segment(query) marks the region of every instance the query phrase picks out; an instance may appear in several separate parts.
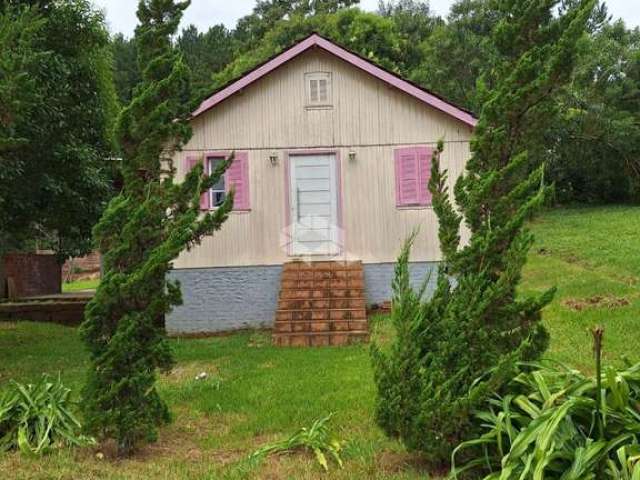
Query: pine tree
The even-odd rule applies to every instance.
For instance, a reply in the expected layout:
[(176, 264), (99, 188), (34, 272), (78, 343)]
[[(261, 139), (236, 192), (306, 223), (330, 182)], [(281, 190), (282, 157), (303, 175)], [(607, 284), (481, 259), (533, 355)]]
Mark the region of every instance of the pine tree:
[(122, 168), (124, 183), (122, 191), (110, 204), (94, 231), (96, 242), (104, 256), (104, 275), (95, 296), (87, 307), (81, 333), (90, 351), (91, 366), (82, 401), (88, 429), (101, 438), (115, 438), (121, 455), (129, 454), (140, 442), (155, 440), (158, 426), (170, 420), (169, 410), (158, 394), (155, 384), (157, 372), (169, 370), (174, 362), (163, 324), (163, 316), (182, 301), (179, 284), (166, 278), (172, 262), (182, 250), (195, 244), (205, 235), (220, 228), (232, 207), (233, 194), (214, 212), (201, 215), (199, 211), (199, 196), (214, 184), (232, 160), (225, 161), (211, 176), (204, 175), (202, 165), (193, 169), (182, 183), (175, 182), (172, 156), (190, 137), (188, 118), (189, 93), (188, 70), (170, 40), (189, 1), (157, 0), (141, 0), (137, 12), (140, 23), (136, 30), (136, 42), (142, 78), (131, 103), (120, 114), (117, 131), (123, 157)]
[[(538, 144), (553, 115), (555, 94), (569, 79), (574, 66), (577, 42), (583, 33), (593, 7), (593, 0), (584, 0), (555, 16), (555, 0), (497, 0), (495, 7), (500, 20), (492, 34), (497, 53), (493, 68), (480, 83), (483, 106), (471, 145), (472, 153), (466, 173), (457, 180), (452, 198), (446, 187), (447, 172), (440, 169), (441, 144), (434, 157), (429, 187), (433, 197), (433, 206), (439, 220), (439, 237), (443, 258), (434, 295), (429, 301), (421, 301), (421, 292), (411, 290), (408, 278), (408, 261), (412, 238), (405, 245), (396, 268), (392, 316), (397, 332), (396, 339), (389, 348), (374, 346), (372, 350), (378, 394), (376, 416), (378, 422), (388, 435), (400, 438), (409, 449), (422, 451), (435, 463), (446, 463), (454, 446), (474, 433), (471, 412), (514, 375), (519, 361), (538, 358), (547, 347), (548, 335), (541, 322), (541, 309), (552, 300), (554, 288), (535, 297), (517, 293), (522, 270), (533, 239), (525, 223), (543, 203), (550, 189), (543, 181), (543, 159), (529, 151), (529, 146)], [(470, 242), (461, 245), (460, 228), (463, 221), (470, 232)], [(495, 85), (494, 89), (482, 88), (483, 84)]]

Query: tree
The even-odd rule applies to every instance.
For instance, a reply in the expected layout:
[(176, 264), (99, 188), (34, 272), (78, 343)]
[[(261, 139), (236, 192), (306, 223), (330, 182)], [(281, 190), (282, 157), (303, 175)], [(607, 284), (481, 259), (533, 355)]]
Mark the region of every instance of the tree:
[[(107, 36), (102, 15), (94, 10), (87, 0), (63, 0), (54, 2), (33, 2), (32, 8), (24, 5), (30, 2), (1, 2), (1, 30), (8, 33), (8, 43), (20, 24), (27, 29), (13, 40), (13, 48), (3, 49), (2, 62), (8, 73), (0, 82), (14, 82), (13, 92), (5, 91), (12, 100), (15, 115), (9, 115), (11, 135), (22, 140), (7, 147), (2, 154), (4, 159), (11, 159), (11, 165), (0, 178), (0, 218), (5, 248), (29, 249), (37, 242), (40, 246), (54, 249), (62, 259), (70, 255), (86, 252), (91, 244), (91, 227), (97, 220), (111, 192), (111, 157), (113, 152), (112, 131), (117, 106), (112, 82)], [(31, 15), (39, 18), (34, 23), (24, 19)], [(20, 50), (26, 51), (26, 57), (19, 59)]]
[(135, 86), (140, 83), (140, 73), (138, 68), (136, 47), (133, 39), (124, 37), (120, 32), (112, 38), (111, 42), (113, 61), (113, 74), (115, 86), (121, 106), (129, 104), (133, 96)]
[(155, 386), (157, 372), (170, 370), (173, 360), (162, 319), (181, 299), (179, 284), (166, 278), (172, 262), (181, 251), (200, 241), (203, 236), (220, 228), (232, 208), (233, 194), (214, 212), (200, 215), (198, 198), (217, 181), (232, 160), (225, 162), (210, 176), (204, 175), (202, 164), (193, 169), (182, 183), (175, 183), (172, 156), (190, 137), (189, 113), (188, 69), (170, 40), (189, 1), (157, 0), (140, 0), (137, 13), (140, 22), (135, 34), (142, 80), (131, 103), (122, 111), (118, 121), (117, 133), (123, 157), (122, 165), (123, 189), (111, 202), (94, 231), (96, 242), (103, 254), (104, 274), (95, 296), (86, 308), (81, 334), (89, 349), (91, 365), (83, 392), (83, 406), (88, 430), (102, 438), (115, 438), (120, 455), (130, 454), (140, 442), (155, 440), (158, 426), (170, 421), (169, 409), (160, 397)]
[[(0, 13), (0, 51), (4, 52), (0, 59), (0, 166), (0, 225), (9, 225), (11, 195), (17, 181), (21, 177), (25, 161), (19, 152), (30, 140), (24, 137), (19, 126), (25, 123), (42, 101), (42, 92), (38, 91), (33, 78), (27, 72), (33, 71), (46, 54), (35, 48), (42, 31), (43, 21), (31, 9), (10, 8)], [(0, 233), (0, 253), (12, 243), (9, 231), (4, 226)]]
[(402, 57), (395, 60), (401, 67), (402, 74), (409, 77), (423, 63), (423, 53), (421, 49), (424, 44), (429, 41), (435, 29), (444, 23), (442, 19), (432, 13), (428, 1), (420, 0), (404, 0), (386, 1), (380, 0), (378, 10), (379, 15), (391, 19), (395, 25), (399, 37), (405, 45), (401, 52)]
[[(495, 5), (499, 19), (491, 37), (496, 53), (493, 67), (484, 73), (481, 85), (482, 109), (472, 142), (472, 155), (465, 172), (456, 182), (453, 199), (446, 188), (446, 171), (440, 171), (439, 151), (433, 159), (429, 186), (439, 223), (439, 237), (443, 260), (440, 267), (436, 291), (430, 300), (423, 302), (420, 291), (414, 292), (408, 284), (408, 261), (411, 239), (403, 250), (396, 268), (392, 318), (398, 334), (388, 351), (374, 345), (372, 351), (378, 395), (375, 418), (388, 435), (400, 438), (409, 449), (423, 451), (432, 462), (446, 463), (455, 445), (473, 435), (472, 412), (512, 377), (519, 361), (537, 359), (546, 348), (548, 335), (541, 322), (541, 310), (553, 297), (554, 289), (532, 297), (517, 292), (523, 266), (533, 237), (523, 224), (542, 204), (551, 189), (543, 184), (543, 167), (538, 157), (528, 156), (528, 149), (547, 130), (549, 119), (554, 117), (556, 91), (569, 80), (574, 67), (578, 40), (582, 37), (594, 4), (593, 0), (584, 0), (562, 15), (554, 16), (553, 9), (556, 2), (545, 0), (498, 0)], [(460, 244), (460, 226), (463, 221), (471, 233), (468, 243)]]
[(391, 70), (400, 71), (400, 64), (395, 61), (401, 58), (406, 45), (400, 38), (391, 19), (372, 13), (364, 12), (356, 8), (340, 9), (337, 13), (319, 14), (312, 16), (294, 15), (278, 22), (264, 36), (257, 47), (238, 56), (221, 71), (213, 77), (213, 88), (217, 88), (240, 75), (256, 65), (312, 33), (317, 32), (375, 62)]
[(176, 43), (177, 47), (181, 52), (192, 74), (192, 88), (194, 100), (200, 100), (211, 93), (212, 77), (233, 60), (233, 37), (223, 24), (211, 26), (205, 33), (200, 33), (193, 24), (183, 29)]
[(255, 48), (266, 33), (273, 29), (275, 25), (282, 21), (295, 16), (307, 18), (317, 15), (334, 13), (342, 9), (357, 5), (360, 0), (258, 0), (252, 14), (242, 17), (238, 22), (233, 36), (237, 43), (237, 50), (242, 53), (247, 52)]
[(556, 198), (559, 202), (579, 202), (583, 203), (636, 201), (640, 199), (640, 123), (637, 116), (640, 111), (640, 29), (628, 30), (621, 20), (613, 24), (605, 23), (581, 42), (579, 61), (572, 81), (571, 88), (567, 88), (561, 98), (563, 107), (554, 123), (555, 127), (549, 136), (549, 141), (553, 146), (550, 164), (550, 178), (557, 183)]
[(499, 20), (500, 11), (492, 7), (492, 0), (460, 0), (452, 6), (446, 23), (436, 26), (431, 36), (422, 38), (419, 44), (421, 63), (410, 73), (411, 79), (439, 93), (449, 100), (473, 111), (479, 112), (481, 104), (477, 95), (476, 82), (481, 72), (487, 70), (491, 63), (494, 54), (491, 39), (491, 32)]

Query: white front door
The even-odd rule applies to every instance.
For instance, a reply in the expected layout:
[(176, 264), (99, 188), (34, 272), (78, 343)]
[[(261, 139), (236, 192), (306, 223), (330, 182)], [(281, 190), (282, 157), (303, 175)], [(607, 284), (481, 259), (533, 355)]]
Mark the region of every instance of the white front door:
[(307, 155), (291, 155), (290, 160), (290, 213), (291, 255), (334, 255), (340, 253), (338, 219), (338, 200), (336, 166), (336, 158), (334, 154), (311, 154)]

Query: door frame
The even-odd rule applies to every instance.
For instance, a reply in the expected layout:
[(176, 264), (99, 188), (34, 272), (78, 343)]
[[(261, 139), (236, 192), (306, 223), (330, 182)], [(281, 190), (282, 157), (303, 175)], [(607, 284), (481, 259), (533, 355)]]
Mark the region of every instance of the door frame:
[[(283, 230), (288, 229), (291, 224), (291, 200), (290, 196), (291, 174), (291, 157), (311, 155), (333, 155), (335, 160), (337, 216), (336, 220), (338, 229), (338, 252), (335, 254), (317, 254), (318, 258), (327, 257), (333, 257), (342, 255), (345, 250), (345, 232), (343, 222), (343, 204), (342, 181), (342, 165), (340, 153), (339, 149), (325, 148), (313, 148), (311, 149), (294, 149), (285, 151), (284, 168), (285, 204), (285, 223)], [(292, 257), (300, 256), (293, 253), (293, 240), (288, 242), (287, 249), (287, 256)]]

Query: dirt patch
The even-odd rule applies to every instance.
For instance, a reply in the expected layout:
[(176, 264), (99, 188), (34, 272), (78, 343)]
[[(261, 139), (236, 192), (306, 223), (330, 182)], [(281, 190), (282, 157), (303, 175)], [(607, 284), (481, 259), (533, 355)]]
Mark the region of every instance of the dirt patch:
[(169, 384), (181, 384), (196, 379), (196, 377), (204, 372), (206, 375), (206, 379), (209, 379), (219, 377), (219, 372), (218, 361), (214, 362), (194, 362), (179, 364), (174, 367), (170, 373), (161, 376), (161, 380)]
[(426, 462), (424, 458), (417, 454), (413, 454), (405, 452), (400, 452), (385, 450), (380, 453), (376, 458), (375, 462), (378, 470), (393, 475), (401, 474), (408, 471), (419, 472), (424, 472), (425, 476), (428, 474), (430, 479), (432, 475), (435, 478), (445, 478), (449, 472), (448, 467), (442, 466), (435, 467)]
[(587, 309), (604, 308), (611, 309), (620, 308), (629, 305), (630, 301), (624, 297), (603, 296), (597, 295), (591, 297), (580, 299), (570, 298), (563, 301), (563, 305), (572, 310), (579, 311)]

